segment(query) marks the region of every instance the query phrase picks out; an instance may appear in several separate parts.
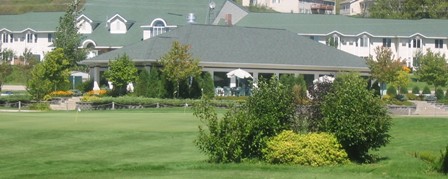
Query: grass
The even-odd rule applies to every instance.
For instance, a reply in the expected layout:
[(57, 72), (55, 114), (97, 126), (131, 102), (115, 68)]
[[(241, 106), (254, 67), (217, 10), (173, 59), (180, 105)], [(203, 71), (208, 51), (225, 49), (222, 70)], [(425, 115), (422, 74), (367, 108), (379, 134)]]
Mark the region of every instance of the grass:
[[(73, 0), (2, 0), (1, 3), (0, 10), (0, 14), (20, 14), (28, 12), (62, 12), (66, 10), (67, 4), (71, 2)], [(81, 7), (85, 2), (85, 0), (81, 0)]]
[(427, 163), (412, 156), (413, 152), (428, 151), (436, 154), (448, 144), (447, 138), (448, 118), (395, 118), (391, 134), (393, 138), (390, 145), (372, 153), (384, 158), (375, 164), (351, 164), (343, 166), (322, 167), (318, 168), (298, 166), (270, 165), (260, 162), (248, 162), (241, 164), (211, 164), (206, 162), (206, 157), (195, 146), (193, 141), (197, 135), (197, 128), (199, 121), (192, 116), (191, 110), (177, 109), (159, 109), (128, 111), (90, 111), (78, 113), (72, 112), (5, 113), (1, 113), (0, 122), (0, 178), (444, 178), (444, 176), (430, 171)]

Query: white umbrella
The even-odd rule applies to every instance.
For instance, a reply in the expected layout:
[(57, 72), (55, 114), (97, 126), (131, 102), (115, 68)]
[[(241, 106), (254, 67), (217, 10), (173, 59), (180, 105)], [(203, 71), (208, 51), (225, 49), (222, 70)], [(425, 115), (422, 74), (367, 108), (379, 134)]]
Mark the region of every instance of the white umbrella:
[(235, 69), (237, 70), (233, 70), (227, 73), (227, 77), (230, 78), (234, 77), (243, 78), (252, 78), (252, 75), (246, 71), (241, 69)]
[(326, 82), (333, 83), (333, 82), (335, 78), (330, 76), (325, 75), (320, 77), (319, 78), (314, 80), (313, 82), (314, 84), (317, 83), (321, 83)]
[(126, 88), (128, 92), (132, 92), (130, 93), (134, 92), (134, 87), (132, 82), (130, 82), (129, 84), (128, 82), (127, 88)]

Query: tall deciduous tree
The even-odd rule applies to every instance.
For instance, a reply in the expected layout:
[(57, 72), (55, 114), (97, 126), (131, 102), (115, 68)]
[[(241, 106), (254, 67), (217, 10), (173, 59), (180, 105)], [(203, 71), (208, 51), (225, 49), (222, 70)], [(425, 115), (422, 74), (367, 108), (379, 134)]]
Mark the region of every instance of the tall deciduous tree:
[(109, 60), (109, 70), (107, 70), (104, 74), (105, 77), (114, 85), (114, 89), (113, 90), (119, 94), (117, 95), (122, 95), (124, 91), (124, 90), (128, 83), (137, 81), (138, 75), (138, 71), (134, 64), (126, 54), (121, 55), (123, 56), (119, 56), (113, 60)]
[(27, 84), (27, 89), (32, 96), (36, 99), (41, 100), (46, 95), (52, 91), (52, 90), (56, 90), (61, 89), (69, 83), (68, 78), (70, 76), (70, 72), (68, 68), (70, 66), (70, 62), (63, 52), (63, 49), (58, 48), (46, 54), (45, 59), (42, 63), (38, 63), (33, 69), (31, 73), (31, 78)]
[(59, 25), (56, 29), (55, 38), (53, 43), (56, 48), (62, 48), (66, 57), (70, 60), (71, 67), (76, 67), (79, 61), (84, 60), (86, 56), (86, 52), (82, 48), (78, 48), (81, 46), (82, 35), (78, 33), (78, 28), (76, 25), (76, 19), (81, 13), (80, 0), (73, 0), (69, 5), (65, 13), (59, 20)]
[(174, 93), (174, 97), (179, 96), (179, 90), (180, 82), (190, 77), (194, 77), (200, 75), (201, 71), (201, 67), (198, 66), (199, 60), (192, 57), (192, 54), (189, 52), (190, 46), (186, 45), (182, 45), (179, 41), (174, 41), (170, 51), (162, 57), (161, 56), (160, 62), (163, 67), (162, 70), (168, 80), (174, 83), (175, 87)]
[(420, 80), (426, 82), (431, 85), (433, 85), (437, 88), (439, 86), (444, 86), (447, 84), (448, 80), (448, 67), (447, 62), (445, 57), (446, 56), (439, 53), (434, 53), (429, 48), (425, 54), (419, 57), (417, 70), (416, 73)]
[(400, 58), (395, 58), (391, 50), (391, 49), (384, 47), (378, 47), (374, 49), (377, 58), (374, 58), (371, 56), (367, 59), (367, 63), (371, 71), (371, 73), (372, 77), (378, 80), (381, 84), (388, 83), (392, 83), (397, 82), (398, 78), (397, 74), (402, 70), (404, 64)]
[(369, 10), (371, 17), (378, 18), (406, 19), (411, 19), (434, 18), (448, 18), (448, 2), (445, 0), (376, 0), (373, 6)]

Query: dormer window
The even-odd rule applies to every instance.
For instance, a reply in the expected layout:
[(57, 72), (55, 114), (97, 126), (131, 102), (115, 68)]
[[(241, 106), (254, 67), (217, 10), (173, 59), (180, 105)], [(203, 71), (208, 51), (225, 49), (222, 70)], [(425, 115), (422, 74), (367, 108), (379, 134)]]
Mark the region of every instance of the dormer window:
[(132, 25), (132, 22), (129, 21), (124, 18), (118, 14), (116, 14), (116, 15), (109, 19), (107, 22), (109, 26), (110, 33), (113, 34), (125, 34), (130, 26)]
[(359, 37), (359, 41), (360, 47), (368, 47), (369, 41), (369, 39), (367, 35), (363, 35), (360, 39)]
[(29, 43), (37, 43), (37, 35), (35, 33), (29, 32), (28, 33), (27, 32), (25, 36), (26, 38), (26, 42)]
[(82, 15), (78, 17), (76, 21), (77, 21), (76, 27), (77, 26), (78, 28), (78, 32), (81, 34), (91, 34), (93, 31), (93, 21), (86, 16), (84, 15)]
[(143, 32), (143, 39), (147, 39), (170, 31), (170, 29), (177, 27), (178, 26), (171, 26), (167, 25), (166, 21), (161, 18), (156, 18), (151, 22), (149, 26), (148, 25), (144, 26), (140, 26), (144, 29)]

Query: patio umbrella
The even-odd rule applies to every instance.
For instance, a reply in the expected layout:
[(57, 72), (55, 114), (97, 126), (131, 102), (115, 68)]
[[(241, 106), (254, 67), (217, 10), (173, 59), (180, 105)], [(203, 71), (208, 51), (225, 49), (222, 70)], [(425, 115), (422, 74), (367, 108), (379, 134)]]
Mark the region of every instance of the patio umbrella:
[(227, 77), (230, 78), (234, 77), (241, 78), (252, 78), (252, 75), (246, 71), (241, 69), (235, 69), (237, 70), (233, 70), (227, 73)]
[(326, 82), (333, 83), (333, 82), (335, 78), (331, 76), (324, 75), (324, 76), (319, 77), (319, 78), (314, 80), (313, 83), (316, 84), (314, 83), (319, 83)]

